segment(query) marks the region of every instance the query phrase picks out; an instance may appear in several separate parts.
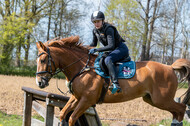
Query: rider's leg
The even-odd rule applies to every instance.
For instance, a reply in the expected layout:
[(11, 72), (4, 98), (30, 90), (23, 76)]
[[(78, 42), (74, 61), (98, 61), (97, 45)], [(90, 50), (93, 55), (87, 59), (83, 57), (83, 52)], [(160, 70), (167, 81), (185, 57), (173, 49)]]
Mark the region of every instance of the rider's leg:
[(117, 77), (114, 63), (118, 61), (127, 56), (129, 56), (128, 48), (124, 43), (120, 43), (118, 47), (119, 48), (117, 48), (110, 53), (109, 54), (105, 59), (105, 63), (109, 71), (109, 76), (110, 74), (113, 85), (110, 87), (114, 89), (113, 91), (112, 89), (112, 93), (115, 93), (117, 91), (121, 91), (121, 89), (119, 85)]
[(110, 58), (111, 57), (106, 57), (105, 59), (105, 63), (107, 67), (109, 72), (109, 75), (111, 78), (112, 85), (108, 88), (111, 90), (113, 94), (117, 92), (120, 92), (121, 90), (120, 85), (119, 87), (118, 79), (116, 73), (115, 66)]

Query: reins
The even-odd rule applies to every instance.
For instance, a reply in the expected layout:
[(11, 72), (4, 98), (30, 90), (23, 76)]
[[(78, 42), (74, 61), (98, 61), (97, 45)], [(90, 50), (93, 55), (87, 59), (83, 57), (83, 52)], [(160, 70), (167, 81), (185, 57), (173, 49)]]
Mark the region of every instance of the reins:
[(70, 93), (74, 94), (72, 93), (74, 93), (72, 89), (72, 83), (76, 77), (80, 75), (84, 72), (89, 70), (91, 70), (89, 69), (93, 67), (88, 66), (90, 59), (90, 54), (88, 54), (88, 58), (86, 64), (82, 69), (82, 70), (77, 73), (71, 80), (69, 83), (69, 89)]
[[(51, 62), (52, 61), (54, 65), (55, 70), (56, 69), (55, 64), (50, 54), (50, 51), (48, 47), (47, 46), (48, 60), (48, 67), (47, 66), (46, 71), (44, 71), (36, 72), (36, 75), (41, 74), (48, 73), (52, 75), (50, 76), (52, 76), (56, 75), (62, 71), (62, 72), (66, 70), (65, 69), (69, 67), (83, 59), (85, 57), (87, 56), (85, 56), (81, 57), (81, 58), (74, 62), (61, 69), (56, 70), (55, 73), (52, 73), (52, 69)], [(39, 54), (38, 57), (39, 57), (44, 54), (47, 54), (43, 52)], [(49, 67), (50, 67), (50, 71), (49, 73), (48, 68)]]
[(83, 58), (87, 56), (84, 56), (82, 57), (76, 61), (70, 64), (62, 69), (58, 69), (53, 75), (55, 75), (62, 71), (62, 72), (66, 70), (65, 69), (69, 67), (83, 59)]
[[(46, 68), (46, 71), (44, 71), (36, 72), (36, 74), (38, 77), (40, 73), (41, 74), (47, 73), (51, 75), (51, 77), (47, 78), (49, 79), (53, 77), (55, 75), (56, 75), (61, 72), (64, 72), (65, 70), (66, 69), (73, 65), (74, 64), (75, 64), (80, 61), (85, 57), (86, 57), (86, 55), (82, 57), (76, 61), (72, 63), (61, 69), (56, 70), (56, 67), (52, 57), (51, 56), (49, 47), (47, 47), (48, 60), (48, 64)], [(90, 54), (88, 54), (88, 58), (85, 65), (82, 69), (82, 70), (77, 73), (71, 80), (69, 83), (69, 92), (72, 93), (73, 95), (72, 87), (72, 83), (76, 77), (83, 73), (85, 71), (91, 70), (89, 69), (91, 68), (95, 68), (93, 67), (88, 66), (90, 59)], [(66, 93), (62, 92), (60, 88), (59, 89), (58, 85), (57, 83), (57, 88), (62, 94), (66, 95), (68, 92), (68, 90)], [(53, 62), (54, 67), (56, 71), (53, 73), (52, 68), (51, 62)], [(39, 54), (38, 57), (39, 57), (44, 54), (47, 54), (43, 52)], [(41, 79), (47, 80), (45, 81), (49, 81), (47, 79), (43, 77), (41, 76), (40, 75)], [(50, 71), (48, 71), (48, 67), (50, 67)]]
[[(90, 59), (90, 54), (88, 54), (88, 58), (86, 63), (82, 70), (75, 75), (71, 80), (69, 83), (69, 88), (68, 86), (69, 90), (70, 91), (68, 91), (65, 93), (62, 91), (61, 90), (58, 86), (57, 80), (56, 82), (57, 88), (62, 94), (67, 95), (68, 92), (73, 93), (71, 94), (75, 93), (72, 91), (72, 83), (76, 77), (83, 73), (85, 71), (91, 70), (89, 69), (93, 67), (88, 66)], [(85, 56), (81, 58), (80, 59), (80, 60), (76, 60), (78, 61), (71, 64), (64, 68), (67, 68), (72, 65), (78, 62), (82, 59), (85, 57)]]

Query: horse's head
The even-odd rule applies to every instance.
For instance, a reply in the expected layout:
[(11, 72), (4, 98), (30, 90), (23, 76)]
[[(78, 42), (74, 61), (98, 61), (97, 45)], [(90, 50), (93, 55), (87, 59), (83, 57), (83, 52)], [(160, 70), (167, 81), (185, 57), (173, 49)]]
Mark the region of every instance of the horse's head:
[(39, 43), (36, 43), (38, 51), (38, 57), (36, 61), (37, 63), (37, 68), (36, 79), (36, 83), (40, 88), (44, 88), (49, 85), (49, 81), (53, 75), (54, 71), (55, 73), (56, 68), (55, 64), (51, 56), (49, 47), (47, 47), (41, 42), (37, 42)]
[[(50, 40), (44, 43), (40, 42), (36, 43), (38, 50), (37, 66), (36, 81), (37, 85), (41, 88), (44, 88), (49, 85), (48, 83), (52, 76), (60, 72), (65, 72), (63, 73), (67, 75), (67, 78), (73, 78), (70, 76), (73, 76), (71, 72), (69, 71), (73, 71), (75, 72), (82, 69), (83, 66), (84, 68), (84, 60), (81, 60), (87, 58), (89, 50), (88, 48), (82, 46), (82, 45), (79, 41), (79, 36), (72, 36), (67, 38)], [(60, 68), (57, 70), (56, 72), (56, 68)], [(61, 55), (61, 59), (60, 57)]]

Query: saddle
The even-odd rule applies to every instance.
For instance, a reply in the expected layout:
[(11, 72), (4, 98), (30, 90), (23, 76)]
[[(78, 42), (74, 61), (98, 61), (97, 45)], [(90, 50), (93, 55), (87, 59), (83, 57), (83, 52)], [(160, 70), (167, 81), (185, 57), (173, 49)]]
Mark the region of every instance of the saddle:
[[(106, 58), (108, 54), (107, 53), (103, 53), (101, 59), (100, 57), (99, 65), (101, 69), (105, 74), (105, 75), (109, 75), (109, 72), (106, 65), (104, 61), (105, 61), (105, 57)], [(120, 60), (113, 64), (116, 66), (117, 70), (115, 71), (118, 71), (118, 67), (120, 63), (121, 64), (123, 62), (127, 62), (131, 61), (131, 60), (130, 56), (128, 56), (124, 57), (124, 58)]]
[[(114, 64), (116, 68), (116, 72), (118, 76), (118, 78), (124, 78), (122, 79), (132, 78), (135, 74), (136, 69), (136, 65), (134, 61), (131, 61), (131, 60), (130, 56), (127, 56), (125, 57), (119, 61), (118, 61), (115, 63)], [(106, 53), (100, 52), (98, 56), (95, 61), (95, 64), (94, 65), (96, 69), (95, 68), (96, 73), (105, 78), (110, 78), (109, 75), (109, 73), (104, 61), (104, 60), (108, 54)]]
[[(110, 78), (108, 70), (105, 64), (104, 60), (108, 54), (106, 53), (100, 52), (98, 56), (95, 61), (94, 65), (96, 73), (105, 79), (104, 86), (103, 86), (99, 100), (97, 103), (101, 104), (104, 100), (104, 98), (108, 89), (109, 83), (110, 83), (110, 79), (108, 78)], [(132, 78), (135, 74), (136, 69), (136, 65), (134, 61), (131, 61), (131, 58), (128, 56), (125, 57), (119, 61), (113, 64), (115, 65), (117, 70), (116, 70), (118, 78), (129, 79), (127, 78)]]

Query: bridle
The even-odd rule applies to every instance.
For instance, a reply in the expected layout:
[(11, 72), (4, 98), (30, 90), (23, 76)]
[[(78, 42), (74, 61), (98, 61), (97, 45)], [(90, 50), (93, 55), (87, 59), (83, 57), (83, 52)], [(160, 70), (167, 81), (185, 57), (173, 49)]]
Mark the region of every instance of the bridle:
[[(36, 74), (38, 77), (40, 73), (41, 74), (47, 73), (51, 75), (52, 77), (54, 74), (52, 71), (52, 66), (51, 62), (53, 62), (54, 68), (56, 69), (55, 63), (52, 58), (50, 54), (50, 50), (48, 46), (47, 48), (48, 59), (48, 63), (46, 64), (48, 64), (46, 68), (46, 71), (44, 71), (36, 72)], [(42, 55), (47, 53), (43, 52), (39, 54), (38, 57), (38, 58)], [(48, 67), (50, 67), (50, 71), (48, 71)]]
[[(82, 57), (76, 61), (75, 61), (72, 63), (68, 65), (62, 69), (56, 69), (55, 62), (54, 63), (53, 59), (50, 54), (50, 50), (48, 46), (47, 48), (48, 60), (48, 64), (46, 68), (46, 71), (44, 71), (36, 72), (36, 75), (40, 77), (42, 79), (48, 82), (52, 77), (60, 72), (64, 72), (65, 70), (66, 69), (76, 63), (83, 59), (85, 56), (86, 58), (86, 55)], [(92, 68), (95, 69), (96, 69), (95, 67), (91, 66), (88, 65), (90, 60), (90, 53), (88, 53), (88, 58), (84, 67), (69, 81), (68, 89), (69, 87), (69, 92), (73, 94), (74, 93), (72, 89), (72, 83), (76, 77), (82, 74), (83, 72), (88, 71)], [(43, 73), (47, 73), (51, 75), (50, 77), (45, 77), (38, 75), (41, 74), (45, 74)], [(55, 68), (55, 72), (53, 74), (51, 62), (53, 62), (54, 68)], [(37, 56), (39, 57), (44, 54), (47, 54), (44, 52), (41, 53)], [(48, 67), (50, 67), (50, 71), (48, 71)], [(62, 92), (58, 87), (58, 89), (62, 94)]]
[[(50, 54), (50, 50), (49, 47), (45, 47), (47, 48), (48, 60), (47, 66), (45, 71), (36, 72), (36, 75), (40, 77), (42, 79), (47, 81), (53, 77), (55, 75), (62, 71), (62, 72), (66, 70), (65, 69), (78, 62), (84, 58), (85, 57), (87, 56), (85, 56), (81, 57), (81, 58), (74, 62), (68, 65), (62, 69), (56, 69), (55, 63), (53, 59)], [(85, 67), (85, 70), (88, 66), (89, 61), (90, 59), (90, 55), (88, 55), (88, 59), (85, 66), (79, 73), (82, 73)], [(39, 74), (43, 74), (46, 73), (50, 74), (50, 77), (44, 78), (46, 77), (44, 77)], [(53, 65), (55, 69), (55, 71), (53, 74), (52, 67), (52, 63), (50, 62), (53, 62)], [(47, 53), (43, 52), (39, 54), (38, 57), (38, 58), (42, 55)], [(50, 71), (48, 71), (48, 69), (50, 66)], [(75, 76), (74, 78), (71, 80), (74, 80)]]

